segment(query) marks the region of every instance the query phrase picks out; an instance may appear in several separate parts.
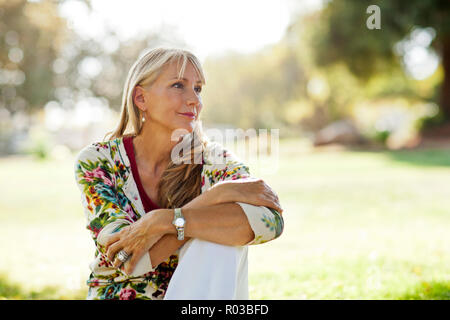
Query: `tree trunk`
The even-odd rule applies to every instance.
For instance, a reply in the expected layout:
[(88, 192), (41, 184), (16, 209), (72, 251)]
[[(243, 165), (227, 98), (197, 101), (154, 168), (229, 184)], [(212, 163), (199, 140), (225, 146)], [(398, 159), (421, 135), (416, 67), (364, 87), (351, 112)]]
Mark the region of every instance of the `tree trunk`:
[(444, 78), (441, 89), (440, 108), (445, 117), (447, 122), (450, 122), (450, 35), (444, 35), (442, 45), (442, 63), (444, 71)]

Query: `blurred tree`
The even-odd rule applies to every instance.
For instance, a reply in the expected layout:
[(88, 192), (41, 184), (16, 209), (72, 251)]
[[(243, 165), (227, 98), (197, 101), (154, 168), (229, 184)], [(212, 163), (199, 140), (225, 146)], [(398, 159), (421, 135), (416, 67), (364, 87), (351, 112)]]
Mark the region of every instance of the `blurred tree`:
[[(363, 0), (334, 0), (328, 2), (320, 13), (320, 17), (311, 29), (311, 43), (314, 49), (317, 65), (326, 66), (343, 62), (356, 77), (365, 83), (378, 74), (397, 74), (403, 63), (395, 49), (397, 44), (417, 28), (428, 28), (436, 34), (430, 45), (437, 53), (441, 60), (444, 75), (440, 91), (440, 108), (443, 115), (450, 121), (450, 2), (445, 0), (419, 0), (397, 1)], [(381, 13), (381, 29), (369, 29), (366, 24), (367, 20), (373, 13), (365, 11), (371, 5), (378, 5)]]
[[(152, 33), (138, 33), (135, 38), (126, 41), (120, 40), (115, 31), (106, 24), (104, 37), (95, 38), (79, 35), (59, 13), (59, 5), (72, 2), (84, 5), (86, 14), (92, 9), (90, 0), (69, 0), (59, 1), (45, 0), (37, 1), (15, 0), (0, 0), (0, 122), (1, 126), (0, 137), (28, 128), (29, 116), (42, 109), (50, 101), (66, 110), (74, 108), (76, 103), (84, 99), (92, 99), (89, 103), (99, 103), (119, 111), (123, 86), (129, 69), (138, 56), (146, 48), (161, 44), (161, 34), (180, 44), (180, 40), (168, 30), (156, 30)], [(8, 120), (2, 122), (1, 115), (7, 115), (9, 119), (18, 118), (20, 112), (21, 125), (13, 124)]]
[(221, 56), (207, 58), (204, 64), (207, 82), (203, 95), (204, 108), (203, 115), (205, 122), (228, 124), (245, 129), (252, 128), (277, 128), (291, 121), (287, 121), (286, 116), (290, 117), (292, 108), (292, 101), (304, 94), (305, 90), (305, 77), (304, 70), (296, 56), (296, 52), (283, 43), (278, 43), (255, 53), (249, 54), (228, 53)]
[[(161, 34), (167, 35), (170, 34), (169, 29), (163, 32), (143, 33), (136, 37), (122, 42), (115, 31), (106, 27), (106, 35), (100, 39), (83, 39), (79, 37), (73, 39), (71, 43), (67, 45), (60, 57), (68, 68), (57, 78), (57, 87), (62, 88), (59, 98), (64, 107), (73, 107), (73, 102), (77, 100), (89, 97), (99, 97), (105, 100), (106, 104), (114, 110), (119, 111), (121, 106), (122, 100), (123, 87), (129, 70), (139, 55), (144, 53), (145, 50), (164, 44)], [(177, 43), (173, 46), (182, 47), (186, 45), (179, 40), (171, 40)], [(176, 35), (173, 35), (173, 39), (176, 39)]]
[[(116, 28), (105, 21), (99, 33), (94, 35), (72, 32), (69, 42), (67, 40), (55, 62), (55, 71), (54, 92), (55, 100), (63, 109), (70, 110), (74, 108), (76, 104), (86, 102), (90, 105), (100, 105), (119, 111), (121, 107), (123, 88), (129, 69), (138, 57), (150, 48), (170, 43), (178, 47), (185, 47), (186, 45), (170, 26), (164, 25), (149, 32), (138, 32), (132, 37), (124, 39), (120, 37)], [(62, 7), (63, 11), (70, 11), (73, 5), (79, 13), (90, 14), (91, 7), (89, 0), (67, 0), (68, 7)], [(91, 117), (88, 113), (85, 117)]]
[[(54, 61), (68, 37), (68, 29), (65, 20), (58, 15), (58, 2), (52, 1), (0, 0), (0, 83), (1, 87), (0, 98), (0, 106), (12, 114), (19, 112), (29, 113), (42, 107), (48, 100), (52, 99), (54, 80), (53, 65)], [(88, 4), (90, 1), (82, 1)]]

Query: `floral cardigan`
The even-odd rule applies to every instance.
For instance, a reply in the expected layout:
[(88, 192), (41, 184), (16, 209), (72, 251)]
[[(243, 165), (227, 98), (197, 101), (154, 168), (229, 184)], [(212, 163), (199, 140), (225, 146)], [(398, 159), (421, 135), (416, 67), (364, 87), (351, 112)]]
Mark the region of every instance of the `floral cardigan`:
[[(81, 198), (87, 222), (87, 227), (96, 246), (95, 259), (90, 265), (91, 273), (87, 282), (89, 288), (88, 299), (143, 299), (158, 300), (163, 299), (170, 279), (177, 266), (179, 249), (167, 259), (152, 270), (148, 253), (141, 260), (136, 268), (141, 270), (130, 275), (125, 274), (121, 269), (115, 269), (106, 258), (104, 244), (107, 236), (136, 221), (146, 213), (144, 209), (136, 183), (124, 145), (123, 137), (108, 141), (93, 143), (83, 148), (78, 154), (74, 164), (75, 178), (81, 193)], [(216, 143), (209, 142), (203, 153), (202, 185), (201, 192), (206, 191), (219, 181), (240, 179), (250, 176), (249, 169), (232, 154)], [(278, 238), (283, 230), (284, 224), (282, 216), (275, 210), (262, 207), (241, 204), (256, 237), (246, 245), (260, 244)], [(216, 161), (221, 157), (222, 161)]]

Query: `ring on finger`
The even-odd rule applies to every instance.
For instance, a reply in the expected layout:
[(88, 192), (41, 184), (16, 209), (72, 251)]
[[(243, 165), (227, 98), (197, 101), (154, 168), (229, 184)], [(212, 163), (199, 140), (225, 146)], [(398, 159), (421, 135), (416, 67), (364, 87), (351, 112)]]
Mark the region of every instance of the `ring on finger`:
[(117, 254), (117, 259), (121, 261), (123, 263), (125, 263), (129, 258), (130, 257), (129, 254), (126, 253), (126, 251), (122, 250)]

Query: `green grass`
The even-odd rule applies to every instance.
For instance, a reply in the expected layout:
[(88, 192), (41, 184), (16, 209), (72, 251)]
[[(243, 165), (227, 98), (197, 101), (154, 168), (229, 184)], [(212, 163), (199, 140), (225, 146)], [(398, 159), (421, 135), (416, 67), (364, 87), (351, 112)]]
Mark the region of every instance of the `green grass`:
[[(309, 152), (301, 148), (301, 142), (290, 140), (280, 144), (279, 169), (277, 175), (251, 170), (254, 174), (263, 178), (278, 192), (284, 209), (285, 229), (281, 237), (275, 241), (251, 247), (249, 251), (249, 282), (251, 299), (450, 299), (450, 168), (450, 150), (379, 151), (375, 152), (361, 150)], [(37, 162), (24, 158), (0, 158), (0, 177), (9, 182), (0, 186), (0, 240), (2, 244), (2, 258), (0, 262), (0, 297), (12, 299), (83, 299), (87, 291), (84, 282), (89, 274), (88, 265), (93, 256), (93, 249), (85, 223), (78, 190), (74, 182), (72, 170), (72, 159), (60, 162)]]

